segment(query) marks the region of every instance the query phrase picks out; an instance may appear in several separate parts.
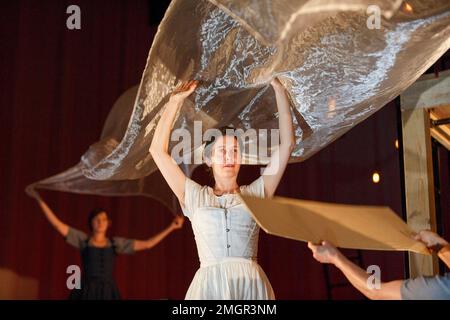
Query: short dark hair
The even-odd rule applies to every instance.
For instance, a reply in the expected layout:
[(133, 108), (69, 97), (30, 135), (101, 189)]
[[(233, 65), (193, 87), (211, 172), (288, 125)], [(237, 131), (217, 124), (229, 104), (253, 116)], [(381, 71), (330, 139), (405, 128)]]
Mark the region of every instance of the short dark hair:
[[(230, 126), (224, 126), (217, 129), (220, 133), (220, 137), (229, 136), (233, 137), (237, 140), (239, 147), (239, 149), (242, 153), (243, 147), (243, 145), (242, 140), (239, 135), (238, 136), (235, 132), (236, 128), (234, 128)], [(213, 135), (210, 140), (205, 143), (204, 152), (203, 150), (204, 157), (210, 159), (212, 154), (212, 148), (215, 143), (218, 136), (214, 135)]]
[(92, 226), (92, 222), (96, 216), (97, 216), (103, 212), (106, 213), (106, 211), (102, 208), (98, 207), (91, 210), (88, 216), (88, 226), (90, 231), (92, 232), (93, 230)]

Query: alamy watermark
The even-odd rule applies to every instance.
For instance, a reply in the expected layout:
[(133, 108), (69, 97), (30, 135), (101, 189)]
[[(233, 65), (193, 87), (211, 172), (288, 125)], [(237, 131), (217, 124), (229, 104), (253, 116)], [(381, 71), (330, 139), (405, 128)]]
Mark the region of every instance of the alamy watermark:
[(67, 14), (71, 14), (67, 17), (66, 22), (66, 27), (70, 30), (80, 30), (81, 28), (81, 10), (79, 6), (75, 5), (71, 5), (67, 7), (66, 12)]
[(367, 269), (367, 273), (371, 275), (367, 278), (366, 284), (369, 289), (377, 289), (377, 290), (381, 289), (381, 270), (379, 266), (377, 265), (370, 265)]
[(380, 29), (381, 27), (381, 10), (379, 6), (377, 5), (369, 5), (366, 10), (366, 13), (368, 16), (366, 23), (367, 28), (371, 30), (376, 29)]
[(69, 265), (66, 270), (66, 273), (71, 275), (67, 278), (66, 283), (66, 285), (69, 290), (77, 289), (81, 289), (81, 270), (79, 266), (77, 265)]
[[(69, 5), (66, 10), (66, 13), (70, 15), (66, 18), (66, 25), (69, 30), (81, 30), (81, 8), (77, 5)], [(381, 29), (381, 8), (377, 5), (369, 5), (366, 10), (366, 13), (368, 16), (366, 23), (367, 28), (371, 30), (376, 29)]]

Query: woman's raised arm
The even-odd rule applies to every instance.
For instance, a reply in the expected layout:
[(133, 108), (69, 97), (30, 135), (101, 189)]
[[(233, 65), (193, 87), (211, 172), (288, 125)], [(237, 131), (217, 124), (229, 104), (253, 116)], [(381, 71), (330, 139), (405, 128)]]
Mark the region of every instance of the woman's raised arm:
[(294, 132), (289, 99), (286, 90), (279, 80), (276, 78), (270, 82), (275, 92), (279, 118), (280, 144), (278, 149), (272, 153), (270, 161), (263, 174), (264, 184), (265, 197), (272, 197), (276, 190), (288, 163), (292, 151), (295, 145)]
[(150, 148), (150, 152), (155, 162), (166, 181), (181, 203), (184, 204), (184, 190), (186, 179), (185, 175), (168, 152), (169, 143), (171, 132), (176, 115), (178, 111), (183, 104), (184, 100), (194, 91), (198, 83), (197, 81), (192, 80), (183, 83), (174, 91), (164, 108), (163, 112), (156, 128)]

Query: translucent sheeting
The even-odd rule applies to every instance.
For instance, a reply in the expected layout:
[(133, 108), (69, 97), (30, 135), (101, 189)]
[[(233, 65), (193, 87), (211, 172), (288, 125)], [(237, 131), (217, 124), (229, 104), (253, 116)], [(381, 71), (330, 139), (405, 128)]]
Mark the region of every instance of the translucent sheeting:
[(79, 163), (63, 172), (56, 175), (32, 184), (31, 187), (45, 189), (86, 194), (117, 196), (137, 195), (151, 197), (161, 202), (175, 214), (180, 212), (175, 198), (171, 196), (171, 191), (159, 172), (155, 172), (148, 176), (132, 180), (94, 180), (86, 178), (83, 174), (84, 170), (93, 166), (112, 152), (117, 146), (127, 129), (129, 119), (133, 110), (134, 101), (139, 87), (135, 86), (124, 93), (116, 102), (110, 112), (103, 128), (100, 140), (94, 144), (90, 146), (89, 150), (83, 155)]
[[(289, 92), (292, 102), (292, 113), (295, 127), (296, 143), (290, 162), (297, 162), (308, 158), (380, 108), (410, 85), (450, 47), (450, 4), (449, 0), (396, 1), (370, 0), (336, 1), (278, 0), (210, 0), (174, 0), (171, 4), (161, 24), (153, 44), (135, 101), (122, 108), (114, 108), (105, 124), (102, 139), (87, 152), (78, 166), (58, 176), (63, 187), (49, 179), (46, 186), (65, 191), (77, 191), (82, 188), (86, 193), (109, 194), (113, 189), (116, 194), (145, 194), (155, 196), (169, 204), (171, 193), (166, 191), (162, 197), (157, 193), (166, 188), (149, 153), (149, 147), (164, 104), (173, 88), (182, 80), (193, 79), (201, 80), (201, 84), (182, 108), (173, 129), (185, 128), (194, 136), (194, 120), (202, 121), (202, 130), (228, 125), (238, 128), (270, 129), (278, 127), (274, 94), (269, 84), (271, 78), (278, 76)], [(245, 140), (244, 162), (265, 165), (274, 146), (269, 143), (265, 146), (260, 143), (257, 153), (250, 147), (256, 143), (256, 139)], [(366, 11), (368, 5), (377, 5), (381, 14), (380, 29), (369, 29), (367, 23), (369, 16)], [(77, 188), (65, 182), (65, 174), (69, 174), (75, 169), (79, 178)], [(191, 150), (201, 150), (202, 140), (192, 138)], [(196, 166), (190, 164), (183, 167), (187, 173)], [(112, 187), (105, 191), (98, 183)], [(146, 184), (155, 177), (157, 184)], [(171, 149), (179, 142), (172, 141)]]

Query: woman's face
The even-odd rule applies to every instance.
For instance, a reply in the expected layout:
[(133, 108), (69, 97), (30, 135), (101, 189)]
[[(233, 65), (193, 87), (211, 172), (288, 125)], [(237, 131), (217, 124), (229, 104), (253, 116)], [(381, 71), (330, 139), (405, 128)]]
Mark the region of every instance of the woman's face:
[(224, 178), (237, 177), (240, 167), (241, 156), (239, 148), (239, 144), (236, 138), (232, 136), (220, 136), (214, 144), (212, 149), (211, 158), (211, 165), (213, 172), (215, 178)]
[(92, 229), (94, 233), (106, 233), (107, 230), (109, 225), (109, 220), (106, 212), (101, 212), (94, 217), (91, 222), (92, 226)]

